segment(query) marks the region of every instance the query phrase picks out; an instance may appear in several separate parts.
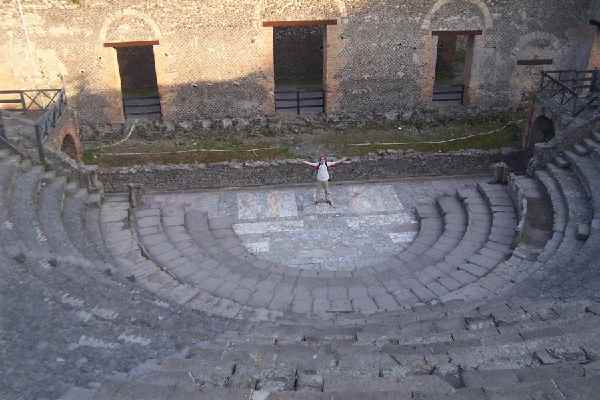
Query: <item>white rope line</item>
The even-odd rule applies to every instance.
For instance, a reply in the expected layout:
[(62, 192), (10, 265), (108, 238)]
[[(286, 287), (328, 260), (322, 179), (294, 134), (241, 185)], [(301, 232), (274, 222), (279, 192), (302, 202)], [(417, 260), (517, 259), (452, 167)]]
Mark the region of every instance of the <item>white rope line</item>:
[[(516, 121), (511, 121), (499, 128), (487, 132), (469, 135), (457, 138), (435, 141), (405, 142), (392, 142), (358, 143), (348, 144), (348, 146), (360, 147), (373, 146), (411, 145), (422, 144), (441, 144), (465, 140), (476, 137), (488, 136), (499, 132), (510, 126), (525, 121), (521, 119)], [(156, 152), (135, 152), (113, 153), (102, 153), (99, 155), (114, 156), (149, 156), (158, 155), (181, 154), (191, 153), (212, 152), (224, 153), (229, 152), (252, 152), (254, 153), (259, 151), (274, 150), (280, 149), (280, 147), (262, 147), (264, 148), (242, 149), (238, 150), (220, 149), (205, 149), (179, 150)], [(123, 143), (129, 140), (138, 121), (134, 121), (127, 136), (115, 143), (94, 148), (90, 150), (99, 150), (104, 148), (113, 147)]]
[(126, 156), (155, 155), (178, 154), (190, 153), (205, 152), (252, 152), (270, 150), (281, 149), (278, 147), (264, 147), (266, 148), (261, 148), (238, 150), (214, 149), (204, 149), (184, 150), (174, 151), (152, 152), (138, 152), (116, 153), (101, 153), (101, 155), (116, 156)]
[[(129, 140), (133, 133), (138, 121), (134, 120), (131, 126), (128, 134), (122, 139), (114, 143), (105, 145), (102, 145), (98, 147), (92, 148), (89, 150), (99, 150), (105, 148), (113, 147), (123, 143)], [(110, 153), (105, 153), (108, 154)]]
[(461, 137), (437, 141), (431, 141), (409, 142), (385, 142), (365, 143), (361, 143), (347, 144), (350, 146), (360, 147), (361, 146), (371, 146), (378, 145), (376, 146), (397, 145), (405, 145), (428, 144), (441, 144), (453, 142), (460, 141), (476, 137), (488, 136), (496, 133), (506, 129), (508, 126), (525, 121), (523, 120), (519, 120), (515, 121), (512, 121), (501, 127), (487, 132), (474, 134)]

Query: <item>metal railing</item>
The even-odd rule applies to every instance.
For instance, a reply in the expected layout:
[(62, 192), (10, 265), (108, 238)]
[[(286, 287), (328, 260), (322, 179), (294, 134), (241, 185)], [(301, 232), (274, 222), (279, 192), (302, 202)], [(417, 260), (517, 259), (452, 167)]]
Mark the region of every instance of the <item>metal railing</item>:
[(545, 78), (553, 79), (562, 83), (575, 91), (577, 91), (582, 94), (600, 91), (600, 70), (556, 70), (554, 71), (542, 71), (542, 85)]
[(582, 71), (570, 70), (562, 70), (558, 71), (543, 71), (540, 86), (539, 92), (545, 95), (556, 104), (567, 109), (573, 116), (577, 116), (586, 109), (595, 106), (600, 105), (600, 70), (586, 70)]
[(321, 90), (305, 90), (301, 91), (297, 90), (286, 90), (282, 91), (275, 91), (275, 111), (284, 110), (295, 110), (299, 116), (304, 109), (321, 109), (321, 112), (325, 113), (325, 92)]
[(17, 105), (21, 108), (5, 108), (5, 110), (22, 111), (29, 112), (38, 111), (42, 112), (41, 116), (34, 121), (34, 127), (40, 162), (45, 164), (45, 157), (43, 149), (43, 144), (47, 139), (51, 128), (54, 128), (65, 110), (67, 103), (66, 93), (64, 87), (60, 89), (43, 89), (21, 90), (8, 90), (0, 91), (0, 104)]
[(433, 94), (432, 101), (437, 102), (441, 102), (458, 101), (462, 105), (464, 105), (465, 91), (465, 85), (452, 85), (446, 87), (434, 88)]

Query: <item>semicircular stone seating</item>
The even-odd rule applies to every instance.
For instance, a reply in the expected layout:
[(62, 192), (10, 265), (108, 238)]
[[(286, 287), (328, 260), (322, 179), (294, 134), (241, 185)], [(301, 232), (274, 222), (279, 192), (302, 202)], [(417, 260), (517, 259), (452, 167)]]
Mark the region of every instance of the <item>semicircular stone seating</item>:
[(597, 298), (600, 200), (600, 135), (594, 135), (528, 176), (512, 176), (509, 187), (480, 182), (439, 192), (435, 197), (414, 206), (418, 228), (412, 241), (396, 246), (397, 253), (374, 259), (367, 266), (329, 271), (298, 268), (263, 257), (250, 250), (241, 238), (239, 220), (187, 204), (165, 202), (131, 210), (127, 195), (100, 196), (78, 186), (77, 181), (47, 171), (0, 150), (0, 232), (3, 300), (13, 312), (2, 315), (3, 329), (13, 333), (7, 341), (6, 359), (13, 360), (14, 379), (0, 390), (1, 398), (120, 399), (462, 399), (593, 399), (600, 388), (600, 306)]
[[(480, 183), (475, 187), (439, 196), (433, 203), (416, 206), (420, 228), (415, 239), (399, 254), (355, 271), (319, 271), (293, 268), (262, 259), (248, 251), (236, 233), (233, 217), (209, 216), (205, 212), (174, 206), (136, 210), (130, 219), (131, 226), (121, 223), (127, 218), (128, 204), (123, 197), (108, 199), (103, 206), (103, 227), (109, 248), (127, 274), (134, 275), (151, 290), (158, 290), (172, 300), (196, 309), (219, 315), (248, 319), (297, 318), (303, 316), (325, 318), (342, 313), (369, 314), (406, 309), (416, 304), (452, 299), (455, 292), (459, 290), (482, 299), (497, 294), (496, 287), (478, 286), (473, 290), (472, 284), (502, 264), (512, 253), (511, 245), (515, 236), (516, 217), (512, 201), (503, 187)], [(503, 280), (501, 284), (505, 287), (510, 281)]]

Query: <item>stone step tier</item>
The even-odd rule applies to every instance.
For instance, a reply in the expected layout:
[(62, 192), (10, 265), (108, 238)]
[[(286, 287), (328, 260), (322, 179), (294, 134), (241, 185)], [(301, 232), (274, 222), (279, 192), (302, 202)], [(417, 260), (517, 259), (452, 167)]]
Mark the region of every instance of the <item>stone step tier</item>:
[[(355, 273), (305, 273), (263, 260), (246, 250), (228, 218), (216, 218), (193, 209), (170, 206), (131, 210), (126, 196), (109, 196), (100, 205), (98, 199), (68, 179), (46, 171), (5, 151), (0, 151), (0, 262), (6, 279), (17, 273), (63, 309), (42, 317), (58, 333), (66, 324), (78, 339), (64, 345), (65, 355), (80, 346), (100, 349), (112, 358), (122, 360), (125, 373), (117, 374), (99, 386), (73, 387), (60, 399), (245, 398), (259, 399), (386, 398), (451, 399), (593, 398), (600, 382), (599, 304), (593, 300), (560, 300), (539, 298), (554, 287), (582, 282), (583, 267), (593, 264), (597, 254), (599, 213), (597, 137), (591, 136), (580, 146), (564, 152), (529, 178), (516, 178), (513, 189), (487, 183), (447, 193), (417, 207), (419, 230), (414, 241), (391, 259)], [(171, 334), (185, 337), (177, 348), (169, 338)], [(547, 234), (531, 239), (535, 227)], [(540, 215), (548, 215), (545, 226), (537, 225)], [(558, 279), (560, 271), (569, 271), (569, 279)], [(147, 351), (160, 342), (163, 350)]]

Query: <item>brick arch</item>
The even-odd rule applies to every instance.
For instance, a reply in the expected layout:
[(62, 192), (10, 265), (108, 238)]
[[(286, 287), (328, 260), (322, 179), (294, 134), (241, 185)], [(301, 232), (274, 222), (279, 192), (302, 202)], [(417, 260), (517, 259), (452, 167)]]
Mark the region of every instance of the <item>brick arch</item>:
[[(430, 30), (431, 26), (432, 20), (436, 13), (444, 6), (456, 0), (438, 0), (433, 6), (428, 13), (423, 19), (421, 27), (422, 30)], [(464, 0), (476, 6), (480, 9), (483, 16), (485, 29), (488, 30), (493, 28), (493, 19), (490, 11), (488, 7), (483, 0)]]
[(558, 48), (560, 48), (561, 41), (554, 35), (550, 33), (546, 32), (538, 31), (534, 31), (536, 32), (531, 32), (525, 35), (521, 36), (519, 40), (511, 52), (511, 57), (516, 61), (520, 57), (525, 56), (521, 53), (524, 48), (533, 41), (538, 40), (546, 40), (551, 42), (551, 47), (549, 50), (545, 50), (549, 55), (553, 55)]
[(73, 159), (79, 160), (81, 158), (78, 153), (78, 148), (76, 140), (72, 134), (68, 134), (63, 137), (61, 147), (61, 151), (68, 156)]
[(47, 146), (53, 150), (63, 152), (75, 160), (81, 160), (83, 156), (83, 148), (80, 137), (79, 122), (76, 114), (68, 110), (59, 120), (55, 128), (50, 131), (47, 142)]
[[(121, 10), (106, 18), (100, 30), (99, 39), (99, 46), (103, 46), (104, 43), (106, 43), (111, 29), (115, 23), (124, 18), (139, 19), (145, 23), (152, 33), (152, 38), (143, 38), (149, 40), (160, 40), (161, 36), (161, 32), (157, 23), (150, 17), (137, 11), (130, 9), (124, 9), (126, 10)], [(136, 40), (139, 38), (129, 38), (126, 40)]]
[[(104, 47), (104, 43), (111, 42), (161, 40), (162, 36), (159, 26), (150, 16), (132, 9), (123, 9), (115, 12), (108, 16), (102, 24), (99, 34), (95, 52), (98, 59), (98, 69), (90, 73), (93, 77), (91, 85), (98, 93), (102, 93), (105, 102), (101, 110), (107, 120), (113, 123), (123, 123), (124, 119), (121, 91), (121, 84), (117, 59), (114, 49), (109, 47)], [(112, 29), (118, 28), (124, 22), (137, 23), (145, 28), (146, 35), (130, 35), (115, 38), (110, 36)], [(166, 61), (157, 53), (155, 59), (157, 75)]]
[[(260, 0), (256, 2), (254, 13), (255, 22), (257, 27), (260, 28), (262, 27), (262, 18), (265, 6), (269, 0)], [(344, 18), (348, 16), (347, 8), (345, 0), (330, 0), (337, 6), (338, 12), (338, 18)], [(295, 3), (300, 2), (303, 0), (290, 0)]]
[[(541, 59), (554, 59), (561, 46), (561, 40), (549, 33), (540, 31), (534, 31), (520, 37), (510, 54), (512, 65), (512, 70), (509, 83), (510, 97), (513, 107), (518, 107), (523, 105), (530, 95), (539, 86), (540, 72), (545, 66), (520, 66), (516, 64), (519, 59), (533, 59), (532, 54), (528, 54), (527, 51), (529, 44), (537, 40), (549, 41), (550, 45), (547, 48), (537, 51), (535, 55)], [(549, 65), (547, 69), (556, 69), (556, 65)]]

